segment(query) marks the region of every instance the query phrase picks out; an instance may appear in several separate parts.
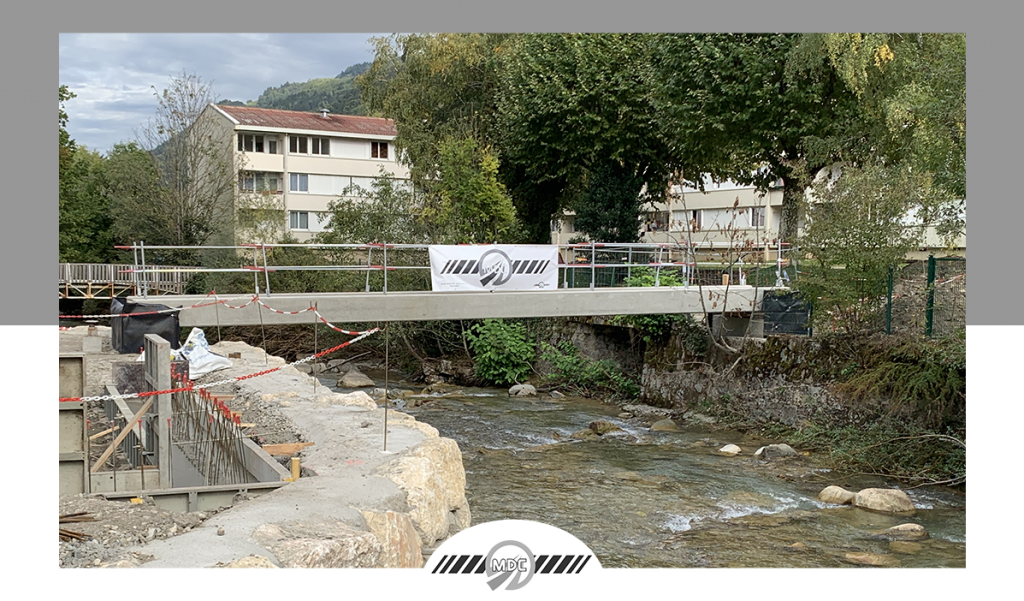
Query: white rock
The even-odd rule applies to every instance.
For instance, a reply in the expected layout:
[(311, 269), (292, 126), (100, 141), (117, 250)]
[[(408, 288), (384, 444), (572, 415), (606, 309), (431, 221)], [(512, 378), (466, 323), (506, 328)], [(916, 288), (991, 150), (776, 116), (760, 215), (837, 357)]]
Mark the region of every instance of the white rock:
[(527, 384), (519, 384), (512, 386), (509, 390), (509, 396), (536, 396), (537, 392), (534, 386)]
[(856, 494), (837, 486), (832, 485), (827, 487), (820, 492), (817, 499), (823, 502), (842, 505), (851, 504)]
[(741, 448), (736, 445), (732, 444), (728, 444), (721, 448), (718, 452), (727, 455), (733, 456), (738, 454), (741, 452)]
[(338, 386), (344, 388), (353, 388), (372, 387), (375, 385), (372, 379), (353, 368), (338, 380)]

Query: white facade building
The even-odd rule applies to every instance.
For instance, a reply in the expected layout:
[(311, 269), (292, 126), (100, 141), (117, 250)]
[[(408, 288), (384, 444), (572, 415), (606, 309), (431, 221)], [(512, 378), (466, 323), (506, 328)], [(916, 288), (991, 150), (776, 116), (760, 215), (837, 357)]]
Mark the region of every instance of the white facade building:
[(238, 210), (251, 204), (239, 200), (250, 200), (256, 194), (284, 211), (283, 227), (300, 241), (308, 240), (312, 235), (323, 230), (328, 221), (327, 204), (343, 195), (357, 198), (361, 195), (353, 186), (369, 191), (373, 178), (384, 172), (409, 184), (409, 169), (397, 162), (393, 141), (397, 133), (391, 120), (380, 118), (210, 104), (199, 119), (213, 119), (223, 133), (219, 135), (230, 142), (239, 171), (239, 180), (234, 205)]

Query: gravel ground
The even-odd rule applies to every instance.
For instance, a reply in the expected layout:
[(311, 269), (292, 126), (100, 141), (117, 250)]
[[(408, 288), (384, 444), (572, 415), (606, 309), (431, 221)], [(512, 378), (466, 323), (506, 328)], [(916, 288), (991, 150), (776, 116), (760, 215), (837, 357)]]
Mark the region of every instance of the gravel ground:
[(138, 545), (188, 532), (218, 512), (212, 511), (181, 513), (172, 512), (147, 504), (134, 504), (78, 495), (60, 498), (59, 509), (61, 515), (86, 511), (97, 521), (63, 524), (63, 528), (92, 537), (81, 541), (60, 542), (59, 566), (84, 568), (95, 567), (117, 567), (136, 566), (146, 562), (151, 557), (139, 552), (129, 552), (124, 548)]

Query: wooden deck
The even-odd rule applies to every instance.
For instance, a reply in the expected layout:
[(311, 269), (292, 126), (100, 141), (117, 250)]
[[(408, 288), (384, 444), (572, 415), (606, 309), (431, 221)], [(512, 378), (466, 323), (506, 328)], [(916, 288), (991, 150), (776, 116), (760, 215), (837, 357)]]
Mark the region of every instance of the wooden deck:
[(131, 273), (133, 266), (129, 264), (103, 264), (59, 263), (59, 299), (108, 299), (142, 294), (143, 289), (147, 290), (149, 295), (183, 294), (191, 274), (175, 270), (190, 268), (148, 266), (150, 268), (167, 269), (167, 272), (139, 274)]

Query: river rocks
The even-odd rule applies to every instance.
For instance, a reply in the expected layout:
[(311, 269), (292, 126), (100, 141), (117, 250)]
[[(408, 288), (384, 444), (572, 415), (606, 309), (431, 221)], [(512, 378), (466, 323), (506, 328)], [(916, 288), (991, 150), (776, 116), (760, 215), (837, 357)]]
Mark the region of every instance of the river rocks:
[(307, 363), (297, 364), (292, 366), (298, 371), (307, 374), (311, 374), (313, 370), (312, 371), (312, 366)]
[(827, 503), (842, 505), (851, 504), (856, 494), (841, 487), (832, 485), (827, 487), (820, 492), (818, 496), (818, 500)]
[(663, 418), (668, 416), (672, 413), (669, 410), (652, 406), (639, 404), (623, 405), (621, 408), (624, 412), (628, 412), (635, 416), (645, 418)]
[(857, 507), (874, 511), (889, 513), (911, 514), (915, 513), (915, 507), (907, 494), (900, 489), (884, 489), (873, 488), (862, 490), (855, 495), (852, 504)]
[(268, 558), (261, 555), (251, 555), (246, 557), (240, 558), (218, 567), (229, 568), (254, 568), (275, 569), (279, 568)]
[(257, 542), (272, 551), (283, 567), (298, 568), (330, 568), (371, 567), (376, 566), (384, 549), (374, 533), (358, 530), (340, 521), (319, 522), (287, 522), (280, 524), (262, 524), (253, 531), (252, 536)]
[(893, 567), (899, 565), (899, 560), (891, 555), (861, 552), (845, 553), (845, 559), (851, 563), (862, 565), (881, 567)]
[(554, 390), (549, 393), (550, 398), (555, 399), (561, 399), (566, 398), (564, 394), (556, 390)]
[(792, 447), (786, 444), (771, 444), (759, 448), (754, 454), (754, 456), (760, 459), (765, 460), (787, 457), (797, 456), (798, 454)]
[(741, 452), (741, 448), (736, 445), (732, 444), (728, 444), (717, 450), (721, 454), (731, 456), (735, 456)]
[(537, 392), (535, 387), (529, 384), (518, 384), (513, 386), (509, 390), (509, 396), (521, 397), (532, 396), (536, 396)]
[(889, 544), (889, 550), (895, 553), (906, 554), (915, 554), (921, 551), (923, 547), (920, 543), (907, 541), (891, 541)]
[(575, 432), (570, 435), (570, 438), (576, 440), (589, 440), (596, 439), (600, 436), (589, 428)]
[(421, 538), (421, 543), (426, 546), (432, 546), (451, 535), (468, 527), (470, 523), (470, 511), (465, 495), (465, 473), (458, 445), (452, 439), (438, 438), (435, 430), (432, 438), (424, 441), (412, 449), (409, 453), (382, 466), (378, 473), (394, 482), (407, 494), (407, 502), (411, 510), (408, 514)]
[(805, 551), (809, 549), (806, 544), (802, 542), (798, 542), (788, 546), (787, 548), (794, 551)]
[(378, 567), (391, 568), (420, 568), (423, 564), (423, 560), (421, 548), (421, 539), (408, 515), (391, 511), (381, 513), (366, 511), (360, 511), (371, 531), (382, 544), (383, 548)]
[(671, 419), (666, 418), (655, 422), (651, 425), (650, 430), (654, 431), (677, 432), (681, 430), (676, 423)]
[(927, 539), (929, 535), (925, 528), (918, 524), (906, 523), (883, 530), (873, 531), (872, 535), (877, 538), (883, 538), (892, 541), (918, 541)]
[(353, 368), (338, 380), (338, 387), (347, 388), (353, 388), (372, 387), (375, 385), (372, 379), (357, 370), (358, 369)]
[(596, 420), (588, 424), (588, 428), (596, 434), (599, 435), (603, 435), (617, 431), (622, 431), (622, 429), (614, 424), (605, 420)]

